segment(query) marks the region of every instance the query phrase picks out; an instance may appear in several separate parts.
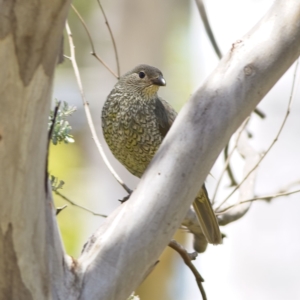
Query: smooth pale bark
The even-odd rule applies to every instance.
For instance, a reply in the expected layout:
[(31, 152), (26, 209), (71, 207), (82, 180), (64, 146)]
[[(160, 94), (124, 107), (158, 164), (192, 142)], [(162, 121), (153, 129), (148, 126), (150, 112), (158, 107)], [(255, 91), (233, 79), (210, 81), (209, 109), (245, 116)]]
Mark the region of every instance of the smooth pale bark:
[[(51, 224), (47, 223), (51, 218), (45, 218), (53, 211), (52, 203), (46, 203), (47, 196), (46, 185), (47, 127), (50, 105), (53, 74), (56, 63), (64, 25), (70, 1), (55, 0), (49, 1), (10, 1), (0, 0), (0, 161), (0, 299), (54, 299), (51, 278), (52, 269), (58, 267), (52, 258), (64, 255), (62, 246), (56, 229), (56, 222)], [(53, 251), (53, 244), (48, 244), (53, 237), (59, 246), (57, 251)], [(59, 263), (63, 269), (63, 259)]]
[(263, 19), (247, 34), (240, 40), (235, 43), (219, 64), (217, 68), (183, 108), (159, 150), (130, 199), (108, 218), (91, 240), (79, 260), (79, 264), (84, 275), (83, 290), (80, 299), (123, 300), (137, 287), (147, 271), (155, 262), (180, 224), (206, 176), (220, 152), (232, 134), (300, 54), (300, 2), (296, 0), (285, 1), (281, 0), (276, 2)]

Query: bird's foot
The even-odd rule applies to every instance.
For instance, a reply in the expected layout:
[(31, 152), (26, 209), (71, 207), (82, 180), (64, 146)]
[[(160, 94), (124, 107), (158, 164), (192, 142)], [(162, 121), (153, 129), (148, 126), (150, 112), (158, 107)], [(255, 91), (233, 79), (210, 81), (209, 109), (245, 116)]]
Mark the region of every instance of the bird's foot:
[(123, 198), (124, 199), (119, 199), (119, 200), (121, 203), (122, 204), (128, 200), (129, 200), (130, 196), (131, 196), (133, 191), (131, 190), (128, 195)]

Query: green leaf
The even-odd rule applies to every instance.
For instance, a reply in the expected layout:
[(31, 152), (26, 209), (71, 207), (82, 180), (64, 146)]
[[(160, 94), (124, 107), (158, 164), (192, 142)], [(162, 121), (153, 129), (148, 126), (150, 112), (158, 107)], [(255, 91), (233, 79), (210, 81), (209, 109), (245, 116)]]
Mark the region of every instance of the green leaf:
[(52, 190), (52, 191), (56, 191), (63, 188), (63, 186), (65, 183), (64, 181), (57, 179), (59, 178), (52, 175), (50, 175), (50, 179)]
[[(70, 116), (76, 111), (76, 107), (74, 106), (69, 106), (67, 102), (64, 101), (63, 104), (61, 104), (56, 116), (55, 123), (53, 126), (53, 130), (51, 138), (53, 144), (56, 145), (62, 142), (66, 143), (66, 144), (70, 143), (74, 143), (75, 141), (73, 137), (70, 133), (72, 128), (66, 118)], [(54, 110), (51, 110), (50, 113), (48, 124), (48, 130), (50, 130), (52, 126), (54, 117)], [(55, 98), (55, 105), (57, 106), (59, 102)]]

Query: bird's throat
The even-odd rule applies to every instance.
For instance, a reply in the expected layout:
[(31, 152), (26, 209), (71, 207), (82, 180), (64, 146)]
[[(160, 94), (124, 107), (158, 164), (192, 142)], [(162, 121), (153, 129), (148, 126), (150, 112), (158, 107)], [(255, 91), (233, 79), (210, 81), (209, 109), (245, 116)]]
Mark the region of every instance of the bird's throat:
[(143, 93), (145, 97), (150, 98), (154, 98), (157, 94), (157, 90), (158, 92), (159, 86), (157, 85), (152, 85), (148, 86), (143, 89)]

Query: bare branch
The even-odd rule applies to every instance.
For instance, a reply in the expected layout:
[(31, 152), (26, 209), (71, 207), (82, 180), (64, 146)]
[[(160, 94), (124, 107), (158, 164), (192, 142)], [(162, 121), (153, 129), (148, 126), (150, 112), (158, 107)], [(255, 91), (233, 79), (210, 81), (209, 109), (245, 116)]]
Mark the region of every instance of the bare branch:
[(109, 32), (113, 45), (115, 56), (117, 68), (118, 79), (120, 76), (120, 67), (119, 60), (118, 56), (117, 49), (114, 37), (110, 26), (105, 13), (103, 8), (100, 2), (100, 0), (97, 0), (97, 1), (102, 12), (103, 16), (105, 20), (105, 23), (109, 31)]
[(203, 2), (203, 0), (196, 0), (196, 4), (197, 6), (202, 20), (207, 34), (215, 52), (219, 59), (223, 58), (222, 57), (222, 54), (216, 41), (207, 16), (205, 6)]
[(298, 59), (295, 68), (294, 75), (293, 79), (291, 92), (286, 113), (281, 125), (275, 137), (275, 138), (266, 151), (261, 157), (257, 163), (256, 164), (243, 179), (233, 190), (221, 203), (216, 209), (217, 210), (234, 194), (251, 174), (259, 165), (264, 158), (269, 152), (277, 141), (286, 123), (288, 116), (289, 116), (293, 98), (294, 94), (294, 90), (297, 72), (298, 68), (299, 61)]
[(298, 190), (297, 190), (289, 192), (284, 192), (270, 195), (254, 197), (254, 198), (242, 201), (229, 206), (220, 211), (216, 212), (216, 215), (220, 215), (223, 214), (228, 211), (234, 207), (247, 203), (250, 203), (259, 200), (270, 201), (275, 198), (286, 196), (288, 196), (296, 193), (300, 193), (300, 189)]
[(120, 77), (97, 55), (93, 41), (89, 30), (84, 20), (76, 8), (71, 3), (71, 7), (75, 13), (78, 17), (86, 32), (88, 36), (88, 37), (92, 50), (91, 54), (109, 71), (112, 75), (118, 79)]
[[(96, 216), (98, 216), (106, 218), (108, 216), (103, 214), (97, 213), (83, 206), (76, 203), (56, 190), (53, 191), (53, 192), (72, 205), (88, 212)], [(64, 206), (63, 208), (65, 208)]]
[[(225, 174), (226, 170), (229, 172), (228, 170), (228, 166), (231, 158), (234, 152), (237, 147), (240, 137), (243, 131), (248, 123), (249, 119), (249, 117), (248, 117), (241, 126), (237, 133), (237, 138), (233, 148), (227, 156), (224, 167), (221, 173), (217, 182), (213, 197), (212, 198), (212, 203), (216, 202), (215, 201), (218, 190), (220, 184), (224, 174)], [(225, 145), (228, 146), (228, 145), (229, 144)]]
[[(249, 171), (256, 165), (258, 160), (260, 159), (260, 155), (253, 149), (249, 142), (249, 139), (245, 131), (242, 131), (237, 144), (237, 149), (240, 155), (244, 158), (245, 162), (243, 174), (247, 175)], [(226, 225), (243, 217), (248, 211), (250, 207), (251, 203), (246, 203), (241, 205), (235, 209), (225, 214), (218, 216), (218, 220), (220, 225)], [(239, 190), (239, 196), (240, 202), (246, 199), (248, 199), (254, 196), (254, 192), (255, 182), (257, 171), (254, 171), (241, 186)]]
[(192, 272), (195, 278), (201, 294), (203, 300), (207, 300), (206, 294), (204, 289), (202, 283), (204, 280), (196, 268), (192, 263), (191, 261), (196, 259), (197, 255), (198, 255), (197, 252), (189, 253), (176, 241), (172, 239), (169, 243), (169, 247), (170, 247), (180, 254), (184, 262)]
[(68, 205), (65, 205), (61, 207), (57, 207), (56, 210), (56, 215), (57, 215), (63, 210), (68, 207), (66, 206)]
[(254, 111), (255, 114), (256, 112), (257, 116), (258, 116), (262, 119), (265, 119), (266, 118), (266, 114), (264, 112), (257, 108), (255, 108)]
[(131, 189), (124, 183), (115, 171), (109, 162), (104, 152), (100, 142), (97, 135), (89, 108), (89, 103), (86, 101), (84, 93), (81, 79), (75, 56), (75, 47), (73, 41), (72, 34), (69, 26), (67, 21), (66, 25), (66, 29), (68, 36), (71, 56), (70, 57), (79, 89), (80, 91), (87, 119), (92, 135), (93, 138), (99, 152), (104, 162), (108, 168), (109, 170), (118, 182), (128, 193), (131, 193)]
[(229, 164), (230, 160), (228, 158), (229, 142), (225, 147), (223, 152), (224, 154), (225, 164), (226, 166), (225, 171), (227, 170), (228, 175), (230, 180), (231, 181), (230, 186), (236, 186), (237, 184), (236, 179), (234, 177), (233, 172), (231, 168), (230, 163)]
[(295, 186), (300, 185), (300, 180), (298, 180), (300, 179), (296, 180), (288, 184), (284, 187), (279, 190), (278, 193), (282, 193), (287, 191), (291, 189), (291, 188)]

